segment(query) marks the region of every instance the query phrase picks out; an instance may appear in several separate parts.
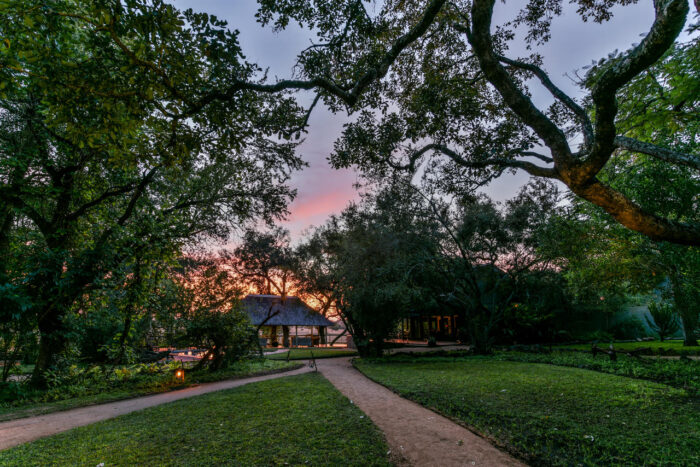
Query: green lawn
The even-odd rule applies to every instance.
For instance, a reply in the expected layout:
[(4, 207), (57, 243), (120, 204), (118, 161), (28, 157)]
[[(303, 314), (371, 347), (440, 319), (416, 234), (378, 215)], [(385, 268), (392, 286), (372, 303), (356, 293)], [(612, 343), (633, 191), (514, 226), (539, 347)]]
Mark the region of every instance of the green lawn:
[(102, 463), (106, 466), (125, 465), (335, 465), (390, 465), (387, 456), (388, 448), (381, 433), (364, 414), (336, 390), (320, 374), (314, 373), (272, 380), (170, 403), (77, 429), (0, 452), (0, 465), (84, 465), (93, 467)]
[(471, 357), (453, 360), (425, 358), (402, 362), (388, 358), (374, 361), (362, 360), (355, 361), (356, 366), (370, 378), (391, 388), (403, 396), (432, 408), (488, 436), (511, 452), (533, 465), (700, 465), (700, 399), (688, 395), (686, 391), (657, 383), (575, 368), (542, 364), (502, 361), (492, 358)]
[(29, 393), (26, 399), (6, 400), (0, 403), (0, 421), (30, 417), (69, 409), (180, 389), (195, 384), (246, 377), (291, 369), (300, 366), (297, 362), (273, 361), (265, 359), (252, 359), (239, 361), (227, 369), (214, 372), (202, 371), (195, 373), (189, 373), (185, 384), (174, 381), (171, 372), (144, 376), (138, 375), (132, 379), (120, 382), (108, 381), (98, 385), (87, 383), (55, 388), (49, 391)]
[[(659, 341), (629, 342), (614, 343), (614, 348), (621, 350), (633, 350), (641, 348), (650, 348), (652, 353), (665, 353), (670, 352), (678, 354), (700, 354), (700, 346), (683, 346), (683, 340), (667, 340), (663, 342)], [(562, 344), (555, 347), (590, 351), (593, 344)], [(605, 342), (601, 342), (596, 344), (601, 348), (607, 349), (611, 343)]]
[[(312, 349), (308, 348), (295, 348), (290, 351), (289, 358), (291, 360), (306, 360), (311, 359), (311, 353), (313, 352), (314, 358), (327, 358), (349, 356), (353, 356), (358, 353), (354, 350), (319, 348)], [(288, 352), (269, 355), (265, 357), (272, 360), (286, 360)]]

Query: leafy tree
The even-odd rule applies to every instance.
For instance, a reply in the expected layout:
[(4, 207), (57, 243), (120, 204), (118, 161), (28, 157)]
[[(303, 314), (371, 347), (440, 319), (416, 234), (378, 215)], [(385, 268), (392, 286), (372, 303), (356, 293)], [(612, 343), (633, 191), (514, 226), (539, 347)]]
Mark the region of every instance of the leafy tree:
[(260, 232), (253, 230), (247, 230), (243, 236), (242, 243), (230, 253), (225, 253), (225, 257), (228, 264), (236, 273), (241, 282), (251, 287), (261, 294), (274, 294), (286, 297), (294, 286), (295, 278), (294, 274), (295, 264), (295, 258), (290, 243), (289, 231), (278, 227), (267, 232)]
[(395, 184), (366, 195), (362, 203), (349, 205), (340, 215), (334, 217), (324, 226), (316, 230), (308, 242), (300, 247), (308, 254), (313, 250), (313, 264), (321, 266), (314, 275), (305, 276), (330, 298), (362, 355), (381, 355), (385, 339), (394, 335), (400, 319), (412, 312), (434, 306), (434, 295), (430, 289), (434, 273), (435, 245), (431, 230), (435, 224), (420, 217), (415, 192)]
[(452, 254), (445, 255), (445, 274), (453, 288), (446, 294), (447, 302), (465, 316), (466, 328), (472, 351), (482, 354), (490, 353), (495, 340), (504, 329), (506, 317), (522, 316), (533, 310), (542, 295), (535, 294), (530, 282), (536, 274), (544, 275), (550, 266), (548, 259), (537, 252), (542, 240), (543, 231), (549, 220), (557, 211), (558, 191), (552, 184), (540, 181), (529, 184), (514, 198), (500, 207), (486, 197), (466, 200), (451, 209), (446, 207), (434, 211), (448, 234), (449, 243), (452, 247)]
[[(34, 317), (40, 334), (40, 347), (32, 382), (42, 386), (44, 371), (52, 365), (69, 340), (66, 319), (107, 279), (150, 256), (175, 256), (180, 249), (199, 238), (225, 239), (230, 229), (255, 218), (271, 221), (283, 214), (293, 194), (284, 184), (291, 172), (303, 164), (293, 153), (293, 144), (278, 142), (272, 135), (289, 135), (302, 121), (300, 110), (288, 97), (259, 92), (243, 82), (254, 81), (258, 68), (243, 60), (235, 33), (227, 32), (225, 24), (207, 15), (180, 12), (161, 2), (65, 2), (49, 5), (18, 2), (3, 10), (0, 107), (0, 256), (12, 259), (3, 263), (2, 281), (28, 302), (25, 312)], [(220, 95), (223, 77), (242, 83)]]
[[(474, 189), (507, 171), (524, 170), (533, 176), (559, 180), (579, 197), (601, 208), (619, 223), (650, 238), (686, 245), (699, 245), (700, 227), (696, 219), (676, 219), (639, 203), (632, 196), (606, 182), (601, 171), (611, 164), (617, 151), (624, 150), (646, 155), (666, 167), (684, 167), (697, 172), (700, 159), (695, 151), (671, 141), (635, 137), (624, 128), (623, 108), (633, 109), (638, 119), (644, 120), (650, 115), (624, 92), (627, 86), (672, 50), (688, 18), (689, 0), (660, 0), (653, 3), (655, 21), (639, 43), (623, 53), (613, 52), (590, 69), (581, 81), (583, 100), (567, 95), (544, 70), (544, 56), (537, 51), (551, 36), (551, 24), (563, 11), (563, 1), (530, 0), (516, 11), (514, 20), (495, 25), (493, 15), (495, 0), (448, 1), (385, 1), (371, 16), (361, 1), (305, 2), (261, 2), (260, 20), (282, 29), (293, 20), (316, 29), (320, 40), (300, 55), (299, 62), (305, 85), (316, 85), (333, 110), (348, 104), (361, 115), (348, 126), (331, 159), (335, 167), (357, 166), (371, 171), (404, 170), (414, 173), (425, 168), (451, 190)], [(601, 2), (575, 1), (575, 8), (582, 21), (604, 22), (611, 18), (613, 8), (635, 3), (625, 0)], [(669, 80), (665, 86), (686, 88), (674, 94), (691, 97), (676, 102), (675, 112), (691, 118), (695, 113), (692, 75), (679, 80)], [(538, 108), (530, 98), (529, 82), (539, 83), (555, 102), (547, 109)], [(518, 31), (531, 51), (530, 57), (516, 58), (506, 56), (510, 42), (519, 38)], [(673, 125), (668, 119), (656, 119), (663, 126)], [(320, 77), (333, 76), (331, 83)]]
[(180, 300), (181, 306), (177, 318), (182, 334), (178, 340), (183, 345), (195, 347), (206, 350), (197, 366), (207, 366), (213, 371), (226, 367), (248, 353), (254, 348), (256, 335), (247, 315), (240, 302), (241, 290), (235, 286), (234, 277), (227, 269), (221, 267), (221, 261), (215, 261), (211, 258), (186, 258), (184, 270), (179, 274)]

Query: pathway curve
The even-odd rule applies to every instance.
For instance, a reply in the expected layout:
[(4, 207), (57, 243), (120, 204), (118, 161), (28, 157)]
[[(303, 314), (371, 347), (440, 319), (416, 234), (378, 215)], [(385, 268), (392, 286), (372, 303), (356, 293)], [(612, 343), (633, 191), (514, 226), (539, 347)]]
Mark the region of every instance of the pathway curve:
[(524, 464), (496, 448), (486, 440), (454, 422), (396, 394), (383, 386), (370, 380), (352, 366), (349, 358), (334, 358), (330, 359), (317, 360), (317, 368), (334, 386), (362, 410), (384, 433), (392, 451), (404, 459), (409, 465), (450, 467), (455, 466), (523, 466)]
[(72, 429), (146, 408), (182, 399), (271, 379), (306, 373), (312, 370), (306, 366), (299, 369), (254, 377), (235, 379), (203, 384), (179, 390), (109, 403), (84, 407), (35, 417), (19, 419), (0, 423), (0, 450)]

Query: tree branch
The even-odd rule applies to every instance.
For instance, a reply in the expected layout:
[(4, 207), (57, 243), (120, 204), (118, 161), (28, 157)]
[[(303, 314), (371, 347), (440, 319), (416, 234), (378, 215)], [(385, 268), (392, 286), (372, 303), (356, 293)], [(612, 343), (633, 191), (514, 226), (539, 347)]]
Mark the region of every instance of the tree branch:
[(606, 69), (596, 82), (591, 93), (595, 109), (595, 139), (590, 152), (579, 174), (579, 180), (584, 181), (596, 175), (609, 159), (615, 147), (616, 127), (614, 122), (618, 110), (615, 95), (618, 90), (640, 73), (658, 61), (671, 46), (683, 28), (689, 9), (688, 0), (657, 0), (655, 4), (656, 14), (655, 20), (649, 32), (638, 46), (634, 47), (627, 55), (618, 59)]
[(590, 182), (582, 186), (570, 187), (574, 193), (602, 208), (621, 224), (630, 229), (643, 234), (654, 240), (670, 242), (687, 245), (697, 245), (700, 238), (700, 225), (696, 223), (684, 223), (660, 217), (646, 212), (638, 205), (619, 192), (601, 182), (597, 178), (593, 178)]
[(502, 62), (512, 66), (532, 72), (540, 81), (548, 91), (574, 113), (578, 119), (582, 127), (585, 147), (589, 147), (593, 139), (593, 130), (591, 122), (585, 110), (580, 106), (570, 97), (555, 85), (544, 71), (536, 65), (514, 60), (503, 56), (497, 55), (498, 59)]
[(508, 107), (518, 115), (526, 125), (533, 129), (540, 139), (550, 148), (554, 160), (557, 167), (568, 167), (574, 163), (565, 134), (533, 104), (530, 98), (524, 94), (501, 63), (493, 48), (492, 37), (490, 31), (495, 0), (474, 0), (471, 12), (471, 29), (467, 37), (479, 61), (480, 66), (488, 81), (498, 90)]
[(134, 189), (134, 184), (130, 184), (122, 187), (117, 188), (108, 190), (98, 197), (84, 204), (77, 209), (73, 212), (69, 214), (66, 218), (69, 221), (75, 220), (84, 214), (91, 208), (95, 206), (112, 197), (124, 194)]
[[(410, 155), (408, 164), (404, 166), (393, 165), (394, 168), (411, 168), (415, 171), (415, 162), (425, 153), (432, 150), (443, 154), (447, 156), (459, 165), (470, 168), (485, 168), (491, 166), (495, 166), (507, 168), (516, 168), (524, 170), (532, 175), (550, 178), (558, 178), (558, 174), (554, 168), (542, 167), (527, 161), (522, 161), (499, 157), (495, 157), (479, 161), (473, 161), (466, 159), (455, 151), (444, 145), (435, 143), (431, 143), (424, 146)], [(507, 154), (529, 156), (536, 157), (546, 162), (552, 162), (551, 158), (529, 151), (520, 151), (514, 150)]]
[(267, 93), (274, 93), (286, 90), (307, 90), (319, 88), (341, 99), (349, 106), (353, 106), (357, 101), (364, 90), (374, 81), (384, 77), (395, 60), (409, 45), (422, 36), (432, 23), (447, 0), (431, 0), (424, 12), (421, 20), (406, 33), (395, 40), (391, 46), (385, 53), (377, 66), (368, 70), (351, 86), (341, 86), (329, 78), (325, 77), (317, 77), (307, 80), (282, 80), (272, 84), (254, 83), (234, 79), (230, 87), (222, 91), (216, 91), (209, 93), (191, 105), (185, 116), (190, 115), (215, 100), (228, 100), (236, 93), (242, 90), (248, 90)]
[(614, 140), (614, 145), (619, 148), (648, 155), (663, 161), (675, 164), (683, 165), (700, 171), (700, 157), (695, 155), (682, 153), (658, 146), (654, 144), (640, 141), (632, 138), (621, 136), (617, 136)]

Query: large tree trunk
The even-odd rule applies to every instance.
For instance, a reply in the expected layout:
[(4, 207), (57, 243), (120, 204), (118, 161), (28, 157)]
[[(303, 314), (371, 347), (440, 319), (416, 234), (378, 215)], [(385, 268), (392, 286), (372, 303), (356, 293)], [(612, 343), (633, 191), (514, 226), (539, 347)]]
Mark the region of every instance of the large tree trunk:
[(60, 309), (54, 306), (49, 306), (47, 310), (39, 314), (41, 317), (38, 322), (40, 337), (38, 355), (32, 375), (31, 382), (32, 387), (41, 388), (46, 387), (45, 372), (55, 364), (56, 358), (64, 349), (66, 344), (66, 340), (62, 322), (63, 314)]

